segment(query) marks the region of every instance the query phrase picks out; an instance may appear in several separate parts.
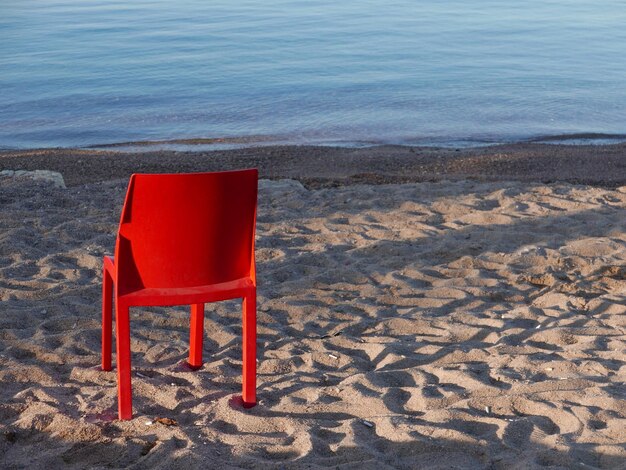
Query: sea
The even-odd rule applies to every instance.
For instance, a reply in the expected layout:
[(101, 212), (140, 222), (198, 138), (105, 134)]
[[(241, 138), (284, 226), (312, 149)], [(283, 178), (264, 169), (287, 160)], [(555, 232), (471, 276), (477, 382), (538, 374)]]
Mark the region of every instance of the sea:
[(383, 144), (467, 146), (524, 141), (603, 143), (626, 140), (626, 2), (622, 0), (272, 0), (0, 0), (0, 149), (56, 147), (173, 148), (224, 148), (243, 145), (294, 144), (361, 146)]

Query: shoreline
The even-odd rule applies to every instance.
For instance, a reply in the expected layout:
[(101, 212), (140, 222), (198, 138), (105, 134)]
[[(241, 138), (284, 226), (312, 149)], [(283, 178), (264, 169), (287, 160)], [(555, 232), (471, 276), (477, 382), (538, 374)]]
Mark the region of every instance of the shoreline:
[(22, 146), (0, 146), (0, 151), (26, 151), (35, 149), (78, 150), (116, 150), (130, 153), (152, 151), (204, 152), (250, 148), (268, 146), (274, 147), (281, 146), (331, 147), (348, 148), (360, 148), (390, 146), (455, 149), (453, 148), (472, 149), (494, 146), (533, 144), (556, 144), (582, 146), (614, 145), (626, 142), (626, 133), (582, 132), (570, 133), (553, 133), (539, 134), (488, 136), (467, 136), (447, 137), (437, 136), (413, 138), (405, 137), (389, 138), (379, 137), (357, 138), (310, 138), (288, 134), (260, 134), (221, 136), (214, 137), (194, 136), (144, 139), (146, 140), (118, 140), (110, 142), (95, 142), (72, 145), (50, 145), (46, 142), (40, 148), (37, 144)]
[(252, 167), (259, 168), (261, 179), (295, 179), (312, 188), (358, 184), (412, 183), (416, 182), (471, 179), (481, 181), (500, 181), (509, 180), (548, 183), (563, 182), (613, 188), (626, 185), (626, 143), (603, 145), (579, 145), (532, 143), (515, 143), (471, 148), (452, 148), (385, 145), (359, 148), (347, 147), (280, 145), (258, 146), (224, 150), (185, 152), (169, 150), (159, 150), (143, 152), (128, 152), (94, 149), (50, 149), (0, 150), (0, 170), (49, 170), (61, 173), (68, 186), (126, 178), (133, 173), (148, 173), (216, 171)]

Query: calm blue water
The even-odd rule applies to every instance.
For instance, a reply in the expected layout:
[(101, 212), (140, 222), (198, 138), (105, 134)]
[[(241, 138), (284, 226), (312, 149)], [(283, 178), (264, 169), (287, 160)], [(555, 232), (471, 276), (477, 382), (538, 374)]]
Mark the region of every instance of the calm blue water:
[(81, 146), (131, 141), (252, 136), (299, 143), (366, 142), (415, 143), (455, 143), (461, 141), (509, 141), (544, 135), (594, 132), (612, 134), (626, 134), (626, 3), (622, 0), (529, 0), (520, 2), (493, 0), (331, 0), (306, 1), (216, 0), (1, 0), (0, 5), (0, 147)]

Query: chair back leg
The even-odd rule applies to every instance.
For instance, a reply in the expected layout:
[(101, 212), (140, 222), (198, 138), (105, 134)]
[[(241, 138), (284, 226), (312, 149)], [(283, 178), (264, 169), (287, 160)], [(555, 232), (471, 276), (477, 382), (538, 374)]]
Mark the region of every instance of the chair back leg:
[(190, 344), (188, 364), (193, 369), (197, 369), (201, 368), (203, 360), (202, 354), (203, 352), (204, 317), (204, 304), (193, 304), (191, 307), (190, 330)]
[(102, 343), (101, 348), (102, 358), (102, 370), (109, 371), (112, 369), (111, 365), (112, 343), (112, 304), (113, 284), (112, 279), (105, 267), (103, 270), (102, 297)]
[(243, 366), (242, 389), (242, 397), (244, 407), (252, 407), (256, 405), (256, 289), (252, 292), (244, 297), (242, 306), (243, 314)]

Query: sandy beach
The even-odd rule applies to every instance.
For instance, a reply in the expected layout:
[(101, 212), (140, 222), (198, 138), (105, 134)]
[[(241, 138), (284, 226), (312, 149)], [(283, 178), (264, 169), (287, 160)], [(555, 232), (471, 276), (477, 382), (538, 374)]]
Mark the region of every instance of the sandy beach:
[[(427, 469), (626, 468), (626, 145), (586, 146), (519, 144), (478, 149), (273, 147), (198, 153), (168, 152), (124, 153), (108, 151), (56, 149), (0, 152), (0, 243), (0, 468), (108, 468)], [(258, 166), (261, 176), (257, 228), (258, 326), (258, 407), (244, 410), (239, 400), (241, 374), (240, 305), (234, 301), (207, 305), (203, 367), (195, 372), (186, 367), (189, 313), (186, 307), (132, 309), (131, 318), (134, 420), (117, 421), (116, 373), (99, 371), (102, 255), (111, 254), (128, 177), (133, 172), (207, 171)], [(60, 172), (66, 185), (18, 173), (14, 170)]]

